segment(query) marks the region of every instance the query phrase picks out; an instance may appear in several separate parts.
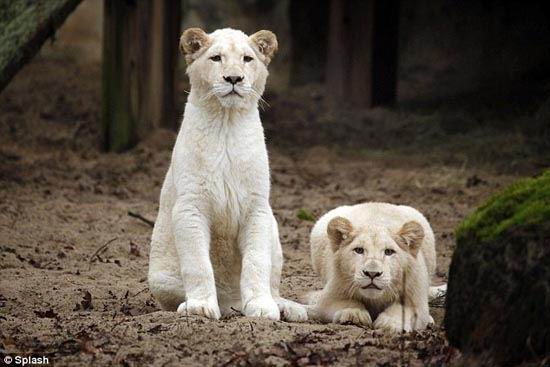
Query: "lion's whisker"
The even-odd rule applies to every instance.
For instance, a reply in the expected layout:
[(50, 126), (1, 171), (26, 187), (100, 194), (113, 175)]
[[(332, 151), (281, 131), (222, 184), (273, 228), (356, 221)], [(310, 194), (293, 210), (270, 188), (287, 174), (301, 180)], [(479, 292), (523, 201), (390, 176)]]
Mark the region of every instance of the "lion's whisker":
[(260, 93), (253, 87), (251, 87), (253, 92), (256, 94), (260, 101), (269, 107), (270, 107), (270, 105)]

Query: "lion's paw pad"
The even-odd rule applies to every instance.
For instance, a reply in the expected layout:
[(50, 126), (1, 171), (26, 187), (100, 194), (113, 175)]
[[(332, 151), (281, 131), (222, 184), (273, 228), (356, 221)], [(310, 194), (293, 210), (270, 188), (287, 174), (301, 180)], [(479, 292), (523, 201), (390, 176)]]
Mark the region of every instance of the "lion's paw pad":
[(243, 310), (244, 315), (248, 317), (253, 317), (266, 318), (274, 320), (280, 320), (280, 312), (278, 307), (274, 300), (270, 297), (260, 297), (251, 300), (246, 304)]
[(335, 313), (333, 318), (333, 322), (336, 323), (343, 324), (348, 323), (352, 323), (357, 325), (361, 325), (370, 326), (372, 322), (371, 317), (368, 311), (354, 308), (345, 308), (347, 309), (340, 310)]
[(177, 312), (183, 315), (190, 316), (194, 315), (197, 316), (201, 316), (209, 318), (218, 320), (221, 316), (220, 310), (218, 304), (214, 301), (204, 300), (188, 299), (187, 301), (180, 304), (177, 310)]
[(401, 317), (398, 318), (384, 313), (381, 313), (377, 318), (374, 323), (375, 329), (379, 329), (394, 333), (398, 333), (402, 331), (411, 331), (412, 329), (410, 322), (407, 320), (403, 321)]
[(283, 299), (278, 303), (279, 309), (281, 313), (284, 320), (292, 322), (303, 322), (308, 320), (307, 310), (306, 306), (300, 304), (289, 300)]

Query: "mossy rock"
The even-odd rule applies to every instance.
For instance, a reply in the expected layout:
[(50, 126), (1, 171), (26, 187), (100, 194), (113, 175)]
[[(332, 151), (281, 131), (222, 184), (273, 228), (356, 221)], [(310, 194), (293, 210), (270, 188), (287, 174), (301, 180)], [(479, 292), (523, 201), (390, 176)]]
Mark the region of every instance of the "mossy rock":
[(44, 42), (55, 33), (56, 29), (60, 27), (68, 16), (82, 0), (49, 0), (45, 1), (23, 0), (0, 0), (0, 91), (6, 86), (11, 79), (38, 51)]
[(450, 342), (466, 354), (475, 355), (498, 364), (510, 365), (525, 361), (539, 361), (550, 355), (550, 170), (538, 177), (519, 181), (492, 198), (464, 221), (457, 230), (457, 242), (450, 269), (447, 298), (445, 325)]

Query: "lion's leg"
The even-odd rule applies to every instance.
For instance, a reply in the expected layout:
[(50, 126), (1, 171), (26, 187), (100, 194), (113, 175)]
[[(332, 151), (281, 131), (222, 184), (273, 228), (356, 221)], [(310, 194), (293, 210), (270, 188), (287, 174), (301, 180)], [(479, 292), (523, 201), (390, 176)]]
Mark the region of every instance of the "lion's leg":
[(377, 318), (374, 323), (375, 328), (385, 329), (391, 331), (398, 332), (403, 331), (422, 330), (434, 322), (429, 313), (428, 297), (429, 291), (429, 280), (427, 271), (422, 262), (413, 272), (412, 268), (406, 278), (407, 282), (402, 296), (404, 305), (397, 303), (392, 304), (381, 313)]
[(149, 288), (154, 297), (160, 304), (162, 308), (166, 310), (175, 311), (180, 303), (184, 301), (185, 297), (182, 279), (180, 275), (178, 258), (175, 250), (170, 217), (169, 213), (166, 209), (161, 207), (153, 231), (151, 243), (148, 278)]
[(404, 306), (398, 303), (394, 303), (381, 313), (374, 322), (374, 327), (377, 329), (382, 329), (393, 332), (399, 332), (404, 331), (408, 332), (414, 330), (424, 330), (429, 324), (433, 323), (433, 318), (428, 314), (426, 314), (411, 306)]
[(214, 272), (209, 253), (210, 241), (210, 228), (206, 219), (192, 199), (179, 196), (172, 211), (172, 220), (175, 243), (180, 265), (180, 271), (186, 295), (186, 301), (180, 304), (177, 311), (187, 315), (197, 315), (215, 319), (219, 319), (221, 315), (218, 303), (215, 283)]
[(280, 286), (283, 261), (282, 249), (279, 238), (278, 226), (277, 222), (275, 218), (272, 213), (271, 228), (271, 237), (271, 291), (272, 295), (275, 299), (279, 297), (279, 292)]
[(239, 243), (242, 259), (242, 266), (240, 282), (240, 289), (243, 308), (242, 310), (245, 315), (251, 317), (262, 317), (276, 320), (280, 320), (280, 313), (276, 303), (274, 301), (271, 288), (272, 284), (271, 279), (272, 259), (271, 250), (271, 213), (268, 202), (263, 203), (258, 203), (256, 207), (251, 211), (239, 235)]
[(284, 320), (294, 322), (301, 322), (307, 320), (307, 308), (302, 304), (280, 297), (279, 290), (280, 286), (283, 261), (282, 248), (280, 242), (277, 222), (274, 216), (272, 214), (272, 224), (271, 231), (272, 235), (271, 240), (272, 248), (272, 252), (271, 286), (271, 292), (274, 299)]
[(317, 302), (308, 309), (308, 313), (310, 318), (325, 322), (330, 322), (343, 324), (348, 323), (369, 326), (373, 323), (369, 312), (366, 308), (364, 304), (356, 300), (350, 299), (342, 299), (336, 296), (339, 292), (338, 285), (331, 282), (329, 282), (325, 287), (319, 296)]

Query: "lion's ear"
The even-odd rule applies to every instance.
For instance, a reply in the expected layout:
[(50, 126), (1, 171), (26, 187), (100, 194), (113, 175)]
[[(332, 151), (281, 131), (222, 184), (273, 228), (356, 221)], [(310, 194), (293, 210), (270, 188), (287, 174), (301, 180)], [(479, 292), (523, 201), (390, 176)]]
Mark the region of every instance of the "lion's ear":
[(276, 36), (273, 32), (266, 30), (261, 30), (250, 36), (250, 39), (254, 45), (263, 56), (265, 65), (268, 65), (278, 49), (278, 44)]
[(395, 239), (398, 245), (404, 250), (409, 252), (416, 257), (421, 245), (424, 238), (424, 231), (422, 226), (418, 222), (414, 221), (410, 221), (405, 223), (398, 232)]
[(333, 252), (335, 252), (339, 249), (342, 244), (347, 242), (351, 238), (353, 230), (353, 227), (351, 223), (348, 219), (341, 217), (335, 217), (328, 223), (327, 230), (328, 237), (330, 241)]
[(183, 54), (185, 55), (187, 63), (189, 64), (199, 56), (200, 52), (198, 51), (204, 50), (210, 43), (210, 38), (206, 32), (199, 28), (190, 28), (184, 31), (180, 39), (180, 48)]

